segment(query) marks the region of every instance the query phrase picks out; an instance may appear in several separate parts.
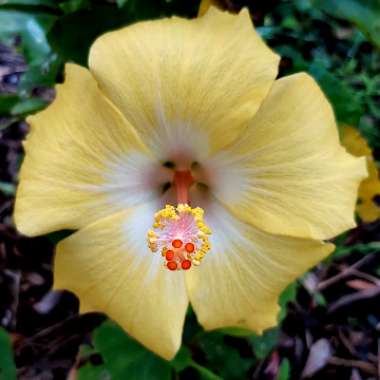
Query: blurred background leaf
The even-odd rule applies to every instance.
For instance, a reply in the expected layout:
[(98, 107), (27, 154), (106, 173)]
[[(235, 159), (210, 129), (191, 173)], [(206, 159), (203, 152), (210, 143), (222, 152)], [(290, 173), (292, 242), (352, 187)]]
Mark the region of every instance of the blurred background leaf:
[(46, 7), (55, 9), (57, 8), (57, 4), (55, 1), (49, 0), (0, 0), (0, 6), (33, 6)]
[(0, 380), (16, 380), (16, 370), (13, 358), (13, 353), (12, 351), (10, 338), (7, 332), (2, 328), (0, 328)]
[(354, 23), (380, 48), (380, 0), (314, 0), (315, 5), (334, 17), (345, 19)]
[(113, 379), (144, 380), (151, 380), (155, 379), (166, 380), (170, 380), (172, 368), (168, 362), (160, 358), (140, 345), (140, 344), (128, 336), (121, 328), (109, 321), (107, 321), (94, 332), (94, 348), (102, 357), (106, 369), (111, 375)]

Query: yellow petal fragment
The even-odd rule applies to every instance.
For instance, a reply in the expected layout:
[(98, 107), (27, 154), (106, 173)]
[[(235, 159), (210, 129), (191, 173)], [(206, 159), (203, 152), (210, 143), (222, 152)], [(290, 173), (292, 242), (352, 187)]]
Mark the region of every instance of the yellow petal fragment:
[(356, 156), (360, 156), (364, 155), (367, 156), (367, 165), (369, 176), (365, 180), (361, 182), (359, 189), (359, 199), (360, 203), (357, 205), (356, 209), (361, 219), (365, 222), (373, 222), (380, 218), (380, 207), (375, 203), (374, 199), (376, 196), (380, 196), (380, 184), (379, 173), (370, 148), (366, 140), (360, 134), (358, 130), (350, 126), (345, 126), (342, 130), (342, 143), (350, 153)]
[(373, 159), (368, 158), (367, 163), (368, 167), (369, 177), (361, 183), (359, 190), (359, 196), (360, 204), (357, 205), (357, 210), (362, 220), (366, 222), (372, 222), (380, 218), (380, 210), (379, 206), (375, 203), (374, 198), (380, 195), (380, 184), (378, 167)]
[(218, 8), (222, 8), (220, 6), (220, 1), (218, 0), (201, 0), (198, 11), (198, 17), (205, 15), (208, 11), (211, 6), (214, 6)]
[(342, 145), (346, 148), (348, 152), (358, 157), (363, 156), (372, 156), (372, 151), (369, 146), (365, 138), (361, 136), (360, 132), (355, 128), (351, 126), (345, 126), (341, 128), (341, 139)]
[(180, 347), (183, 325), (188, 303), (183, 272), (169, 272), (162, 266), (161, 257), (150, 254), (145, 245), (145, 232), (141, 225), (141, 220), (145, 218), (145, 207), (127, 213), (121, 212), (97, 221), (72, 235), (58, 244), (54, 269), (54, 289), (67, 289), (75, 293), (83, 304), (82, 310), (104, 312), (126, 330), (129, 334), (155, 353), (168, 360), (172, 358)]
[(211, 8), (204, 17), (190, 20), (175, 17), (166, 19), (137, 23), (117, 31), (107, 33), (96, 40), (90, 51), (89, 67), (107, 95), (144, 137), (144, 141), (150, 142), (155, 148), (165, 152), (169, 149), (175, 149), (182, 141), (181, 151), (190, 150), (194, 157), (201, 141), (207, 139), (211, 152), (219, 149), (233, 141), (253, 117), (269, 90), (277, 74), (279, 57), (268, 48), (254, 29), (247, 10), (243, 10), (239, 15), (233, 15)]
[(24, 234), (33, 236), (60, 229), (76, 229), (94, 221), (111, 211), (102, 186), (106, 181), (104, 175), (110, 171), (109, 165), (117, 158), (127, 156), (132, 153), (145, 155), (146, 151), (132, 127), (108, 100), (102, 95), (88, 70), (73, 64), (67, 64), (65, 72), (65, 82), (57, 86), (57, 96), (53, 103), (45, 110), (28, 118), (31, 130), (24, 144), (26, 155), (20, 171), (20, 183), (16, 194), (15, 221), (17, 228)]
[[(210, 8), (211, 7), (215, 7), (221, 10), (226, 10), (231, 13), (239, 13), (239, 11), (243, 8), (245, 4), (239, 4), (232, 2), (229, 0), (201, 0), (198, 10), (198, 17), (200, 17), (206, 14)], [(248, 7), (248, 4), (245, 5), (246, 6)]]
[(216, 184), (215, 189), (217, 197), (239, 218), (269, 233), (321, 240), (328, 239), (346, 230), (355, 226), (354, 211), (359, 183), (367, 176), (365, 158), (356, 158), (347, 153), (340, 145), (332, 108), (316, 83), (310, 76), (301, 73), (277, 80), (268, 96), (241, 139), (228, 150), (214, 158), (214, 165), (219, 165), (220, 169), (215, 169)]
[(200, 323), (206, 330), (225, 327), (237, 327), (246, 328), (260, 333), (264, 330), (277, 324), (277, 315), (279, 310), (278, 298), (283, 289), (290, 283), (332, 252), (335, 247), (331, 244), (325, 244), (317, 241), (278, 236), (263, 232), (253, 227), (239, 221), (226, 210), (215, 203), (207, 208), (208, 222), (214, 232), (211, 238), (213, 248), (199, 267), (187, 272), (185, 276), (190, 300)]

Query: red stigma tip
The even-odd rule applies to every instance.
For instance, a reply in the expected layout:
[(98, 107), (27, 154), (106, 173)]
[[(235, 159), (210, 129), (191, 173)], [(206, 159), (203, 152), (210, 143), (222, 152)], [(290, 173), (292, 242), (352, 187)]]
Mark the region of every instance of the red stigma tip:
[(168, 269), (172, 271), (176, 270), (177, 268), (177, 263), (174, 261), (169, 261), (167, 264)]
[(180, 239), (176, 239), (172, 241), (172, 245), (173, 247), (179, 249), (177, 248), (182, 248), (180, 247), (184, 244), (183, 243)]
[(190, 269), (190, 268), (192, 264), (190, 260), (186, 260), (182, 261), (182, 262), (181, 266), (183, 270), (187, 270)]
[(170, 261), (173, 260), (174, 256), (174, 252), (172, 250), (168, 250), (165, 255), (166, 259), (166, 260)]
[(166, 256), (166, 260), (170, 261), (173, 260), (174, 256), (174, 252), (173, 251), (169, 249), (170, 250), (166, 251), (165, 258)]
[(185, 248), (185, 250), (189, 253), (195, 252), (194, 251), (195, 247), (194, 244), (189, 242), (190, 243), (186, 243)]

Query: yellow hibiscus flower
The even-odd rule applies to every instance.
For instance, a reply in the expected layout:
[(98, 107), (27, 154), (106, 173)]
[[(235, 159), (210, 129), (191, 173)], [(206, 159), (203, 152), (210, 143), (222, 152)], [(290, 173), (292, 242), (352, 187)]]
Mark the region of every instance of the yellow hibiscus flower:
[(267, 47), (253, 28), (247, 11), (233, 15), (211, 8), (204, 17), (191, 20), (176, 17), (148, 22), (141, 22), (101, 36), (91, 47), (88, 70), (70, 63), (66, 66), (64, 83), (57, 86), (57, 96), (51, 107), (28, 119), (32, 128), (25, 143), (26, 156), (22, 165), (15, 207), (15, 223), (22, 233), (32, 236), (63, 229), (79, 230), (58, 244), (55, 262), (55, 289), (70, 289), (79, 297), (82, 311), (105, 312), (141, 343), (166, 359), (171, 359), (179, 348), (186, 311), (190, 301), (204, 329), (238, 326), (259, 332), (276, 324), (279, 294), (289, 283), (329, 254), (334, 246), (322, 241), (355, 226), (353, 214), (358, 184), (366, 175), (365, 159), (354, 158), (341, 147), (331, 106), (313, 79), (302, 73), (276, 80), (279, 57)]

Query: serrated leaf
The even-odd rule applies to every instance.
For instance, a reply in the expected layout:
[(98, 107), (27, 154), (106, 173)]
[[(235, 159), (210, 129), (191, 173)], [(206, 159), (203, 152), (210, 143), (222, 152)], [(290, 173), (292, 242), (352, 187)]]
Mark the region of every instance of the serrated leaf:
[(16, 380), (16, 370), (14, 362), (10, 339), (8, 334), (4, 329), (0, 328), (0, 380)]

